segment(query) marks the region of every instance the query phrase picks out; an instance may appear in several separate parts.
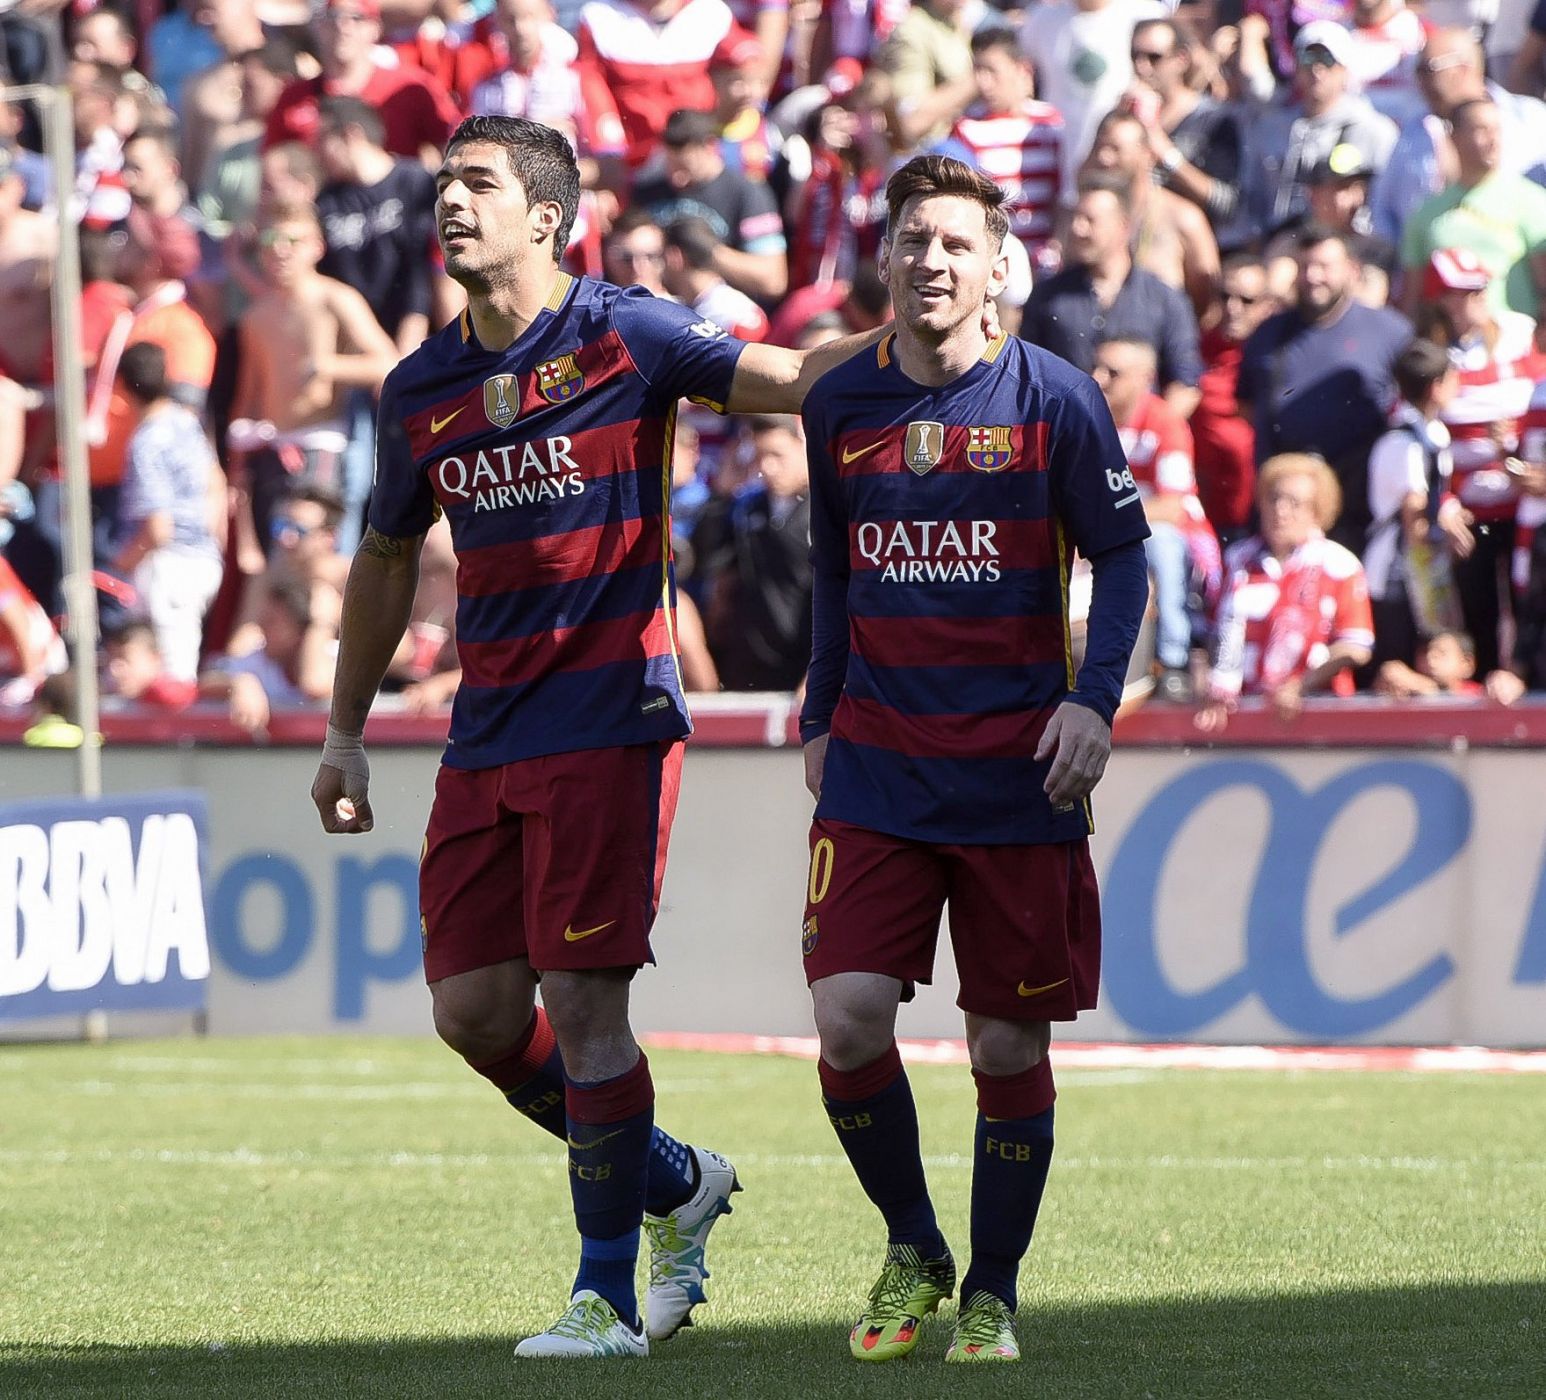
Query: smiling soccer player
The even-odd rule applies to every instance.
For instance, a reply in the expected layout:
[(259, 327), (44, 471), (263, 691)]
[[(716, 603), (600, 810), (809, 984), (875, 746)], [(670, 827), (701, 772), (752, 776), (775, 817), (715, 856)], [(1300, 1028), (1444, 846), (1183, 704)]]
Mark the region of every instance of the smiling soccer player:
[[(1087, 800), (1109, 757), (1111, 723), (1147, 597), (1144, 515), (1110, 414), (1092, 378), (1019, 339), (986, 336), (977, 309), (1005, 284), (1003, 193), (965, 164), (928, 155), (904, 165), (887, 183), (890, 224), (880, 263), (896, 309), (896, 332), (821, 378), (804, 411), (811, 466), (815, 641), (802, 722), (808, 784), (816, 798), (803, 946), (822, 1050), (820, 1075), (826, 1109), (860, 1182), (888, 1225), (887, 1259), (849, 1341), (856, 1359), (888, 1361), (916, 1347), (924, 1318), (954, 1291), (956, 1269), (928, 1197), (913, 1100), (894, 1040), (898, 1004), (931, 975), (940, 917), (947, 904), (979, 1111), (971, 1199), (971, 1257), (949, 1361), (1018, 1360), (1013, 1324), (1018, 1266), (1029, 1245), (1054, 1146), (1050, 1025), (1095, 1005), (1101, 935)], [(1094, 565), (1087, 650), (1076, 677), (1067, 624), (1068, 572), (1075, 548)]]

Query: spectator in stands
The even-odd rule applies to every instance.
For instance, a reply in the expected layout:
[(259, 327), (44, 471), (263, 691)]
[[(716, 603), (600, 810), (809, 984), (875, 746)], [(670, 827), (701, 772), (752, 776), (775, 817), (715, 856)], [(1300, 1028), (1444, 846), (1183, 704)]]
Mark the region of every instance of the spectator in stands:
[(1060, 111), (1066, 124), (1062, 153), (1062, 198), (1071, 203), (1076, 196), (1080, 170), (1093, 144), (1098, 124), (1115, 107), (1132, 82), (1131, 39), (1138, 21), (1165, 18), (1167, 8), (1156, 0), (1051, 0), (1030, 8), (1021, 31), (1021, 44), (1035, 69), (1040, 96)]
[(1355, 299), (1360, 270), (1347, 235), (1315, 224), (1300, 233), (1296, 305), (1267, 319), (1245, 344), (1238, 384), (1239, 401), (1250, 408), (1258, 463), (1285, 453), (1314, 453), (1329, 462), (1339, 483), (1342, 517), (1322, 524), (1347, 548), (1361, 548), (1368, 520), (1367, 471), (1369, 449), (1384, 430), (1396, 394), (1392, 370), (1398, 353), (1412, 337), (1410, 324), (1393, 310), (1366, 308)]
[(760, 100), (777, 88), (780, 68), (786, 53), (786, 46), (805, 49), (812, 21), (807, 10), (801, 14), (801, 36), (791, 45), (791, 9), (789, 0), (729, 0), (729, 6), (737, 25), (752, 35), (757, 43), (757, 67), (748, 73), (749, 78), (755, 79)]
[(286, 485), (274, 509), (269, 534), (272, 547), (264, 572), (246, 581), (237, 621), (224, 647), (228, 655), (241, 656), (261, 647), (263, 638), (259, 618), (262, 602), (273, 586), (300, 583), (312, 591), (330, 591), (335, 597), (323, 600), (317, 611), (327, 614), (341, 605), (350, 559), (338, 549), (339, 533), (344, 514), (344, 501), (337, 492), (317, 485)]
[(1352, 0), (1348, 17), (1350, 33), (1349, 69), (1352, 77), (1372, 106), (1399, 126), (1423, 112), (1425, 105), (1417, 74), (1418, 56), (1424, 45), (1427, 30), (1423, 16), (1408, 7), (1404, 0)]
[(1087, 168), (1117, 173), (1128, 182), (1132, 225), (1132, 248), (1135, 264), (1188, 295), (1198, 315), (1210, 306), (1219, 268), (1219, 249), (1206, 216), (1198, 206), (1157, 184), (1155, 162), (1143, 121), (1130, 112), (1119, 110), (1107, 115), (1098, 126)]
[(1131, 101), (1128, 108), (1141, 119), (1160, 180), (1166, 188), (1204, 209), (1220, 246), (1233, 247), (1243, 240), (1245, 232), (1237, 227), (1243, 139), (1235, 116), (1227, 107), (1196, 88), (1188, 79), (1193, 57), (1190, 42), (1173, 19), (1161, 18), (1140, 21), (1134, 28), (1129, 50), (1136, 83), (1152, 92), (1159, 102)]
[(1012, 30), (995, 26), (978, 30), (970, 39), (975, 98), (952, 128), (946, 149), (991, 178), (1005, 192), (1004, 212), (1009, 221), (1009, 232), (1022, 243), (1034, 261), (1048, 251), (1054, 239), (1063, 126), (1061, 114), (1050, 104), (1035, 100), (1033, 73)]
[(57, 246), (56, 227), (53, 218), (23, 208), (25, 184), (16, 166), (14, 148), (0, 145), (0, 325), (4, 325), (4, 340), (0, 347), (0, 375), (30, 388), (44, 384), (50, 352), (51, 321), (49, 297)]
[(1453, 700), (1477, 700), (1483, 697), (1505, 705), (1514, 704), (1525, 692), (1525, 682), (1511, 671), (1501, 670), (1485, 673), (1485, 681), (1480, 683), (1474, 679), (1478, 672), (1475, 644), (1469, 634), (1462, 631), (1446, 630), (1429, 638), (1422, 644), (1416, 669), (1395, 659), (1381, 665), (1375, 684), (1377, 693), (1400, 699), (1441, 698)]
[(147, 127), (135, 131), (124, 144), (122, 174), (124, 184), (134, 205), (160, 218), (178, 217), (189, 223), (197, 233), (202, 222), (197, 210), (192, 206), (177, 154), (177, 143), (173, 130), (162, 127)]
[(647, 211), (635, 206), (624, 210), (612, 227), (604, 242), (604, 264), (607, 278), (622, 287), (640, 286), (658, 296), (670, 297), (662, 279), (665, 261), (664, 233), (659, 224)]
[(768, 120), (763, 108), (765, 62), (761, 45), (754, 35), (735, 25), (712, 53), (708, 67), (714, 90), (713, 114), (719, 129), (722, 154), (728, 168), (753, 180), (768, 181), (781, 146), (781, 134)]
[(734, 21), (724, 0), (593, 0), (582, 12), (577, 35), (579, 52), (578, 63), (586, 102), (597, 120), (610, 113), (620, 120), (626, 143), (626, 161), (636, 171), (657, 151), (671, 113), (681, 110), (709, 111), (714, 105), (713, 87), (707, 73), (708, 60)]
[[(204, 412), (214, 369), (215, 343), (202, 317), (188, 302), (186, 279), (197, 271), (200, 259), (198, 237), (180, 215), (158, 216), (136, 206), (127, 220), (125, 241), (119, 254), (118, 276), (136, 298), (125, 344), (149, 343), (160, 348), (164, 355), (168, 395), (196, 414)], [(115, 556), (114, 532), (119, 515), (119, 494), (128, 443), (137, 419), (136, 407), (117, 378), (118, 361), (111, 352), (122, 347), (109, 340), (98, 366), (98, 377), (115, 386), (104, 415), (102, 440), (90, 453), (93, 514), (98, 562), (105, 563)]]
[(264, 28), (250, 0), (204, 0), (197, 14), (206, 31), (220, 48), (220, 58), (187, 79), (175, 105), (180, 114), (180, 154), (182, 170), (195, 189), (202, 186), (215, 152), (230, 144), (248, 118), (245, 75), (246, 61), (261, 52), (267, 43)]
[(1307, 176), (1308, 200), (1305, 217), (1287, 226), (1268, 242), (1264, 255), (1272, 294), (1282, 301), (1291, 300), (1298, 273), (1297, 242), (1303, 228), (1312, 224), (1331, 228), (1349, 236), (1360, 271), (1355, 297), (1366, 306), (1381, 307), (1389, 304), (1392, 279), (1399, 263), (1396, 248), (1371, 234), (1373, 216), (1367, 206), (1373, 175), (1356, 146), (1344, 144), (1338, 146)]
[(206, 69), (221, 58), (221, 48), (208, 23), (207, 0), (179, 0), (174, 8), (160, 16), (149, 29), (145, 47), (146, 73), (167, 95), (174, 112), (179, 112), (185, 85), (192, 76)]
[(704, 318), (741, 340), (760, 342), (767, 337), (770, 322), (756, 302), (730, 286), (714, 268), (719, 243), (707, 222), (698, 218), (686, 218), (673, 223), (664, 230), (665, 248), (664, 284), (674, 297)]
[(19, 706), (27, 704), (46, 677), (64, 670), (68, 663), (66, 650), (48, 615), (18, 577), (4, 555), (0, 555), (0, 706)]
[(872, 330), (890, 319), (889, 289), (879, 276), (874, 261), (867, 260), (858, 264), (852, 282), (835, 282), (802, 288), (784, 300), (775, 314), (768, 337), (771, 343), (788, 346), (799, 346), (813, 321), (825, 317), (834, 317), (839, 336)]
[(316, 142), (319, 122), (319, 103), (324, 96), (357, 96), (379, 111), (385, 130), (385, 147), (395, 155), (436, 161), (460, 115), (447, 93), (431, 75), (409, 65), (379, 66), (373, 53), (381, 38), (380, 0), (328, 0), (315, 21), (321, 72), (317, 77), (299, 80), (285, 89), (268, 119), (264, 149), (289, 141)]
[(1254, 173), (1264, 175), (1255, 211), (1260, 228), (1269, 233), (1304, 215), (1308, 201), (1308, 177), (1336, 146), (1348, 143), (1357, 149), (1371, 170), (1383, 166), (1397, 140), (1397, 127), (1353, 90), (1348, 67), (1353, 52), (1348, 31), (1334, 22), (1321, 20), (1303, 26), (1295, 41), (1298, 101), (1262, 112), (1251, 130), (1247, 160)]
[(1201, 367), (1196, 319), (1184, 295), (1133, 263), (1129, 182), (1114, 173), (1094, 172), (1081, 178), (1079, 196), (1070, 221), (1065, 270), (1036, 286), (1026, 307), (1021, 336), (1065, 358), (1087, 373), (1093, 369), (1095, 342), (1116, 336), (1141, 339), (1155, 348), (1163, 395), (1183, 419), (1196, 405)]
[(240, 366), (229, 445), (244, 458), (238, 480), (247, 493), (248, 510), (240, 519), (247, 570), (257, 562), (251, 546), (272, 553), (270, 529), (275, 506), (286, 486), (305, 483), (342, 491), (342, 456), (348, 440), (344, 414), (347, 391), (356, 387), (376, 392), (398, 356), (394, 345), (359, 292), (317, 271), (324, 247), (316, 212), (307, 205), (278, 205), (267, 212), (260, 231), (262, 290), (240, 322)]
[(72, 57), (84, 63), (98, 63), (122, 70), (134, 68), (137, 54), (137, 45), (134, 33), (126, 19), (115, 10), (101, 6), (77, 18), (73, 27)]
[(575, 133), (582, 188), (624, 188), (623, 158), (626, 146), (622, 125), (609, 102), (599, 111), (588, 104), (576, 62), (578, 47), (574, 38), (554, 22), (550, 0), (499, 0), (494, 12), (503, 63), (477, 84), (471, 96), (470, 114), (523, 117)]
[(152, 624), (168, 676), (192, 682), (197, 676), (204, 615), (221, 583), (223, 539), (216, 538), (211, 522), (227, 518), (224, 481), (198, 415), (171, 397), (166, 353), (157, 345), (143, 342), (127, 347), (119, 364), (118, 377), (140, 419), (128, 444), (117, 531), (119, 544), (112, 571), (134, 583), (140, 610)]
[(878, 52), (877, 67), (890, 76), (900, 138), (909, 146), (921, 146), (942, 139), (977, 94), (969, 35), (976, 14), (966, 0), (915, 0)]
[(123, 140), (140, 125), (138, 105), (126, 87), (124, 73), (101, 65), (76, 62), (69, 67), (68, 84), (72, 94), (76, 161), (75, 196), (86, 227), (108, 228), (124, 220), (130, 203), (121, 176)]
[(1461, 248), (1437, 251), (1425, 271), (1419, 330), (1429, 339), (1446, 349), (1459, 374), (1459, 392), (1441, 413), (1452, 442), (1455, 494), (1474, 520), (1475, 550), (1454, 565), (1466, 630), (1475, 638), (1481, 672), (1487, 675), (1500, 665), (1500, 621), (1512, 613), (1510, 576), (1518, 588), (1524, 586), (1528, 540), (1515, 541), (1541, 522), (1541, 506), (1521, 494), (1521, 475), (1509, 469), (1510, 460), (1523, 449), (1524, 425), (1537, 379), (1546, 379), (1546, 359), (1534, 347), (1534, 321), (1519, 312), (1494, 312), (1486, 297), (1491, 275), (1475, 255)]
[(1403, 349), (1393, 368), (1400, 397), (1391, 429), (1374, 444), (1369, 461), (1369, 501), (1372, 520), (1363, 556), (1375, 626), (1375, 648), (1370, 664), (1376, 671), (1391, 659), (1413, 666), (1422, 638), (1459, 625), (1459, 603), (1450, 561), (1468, 557), (1475, 545), (1469, 513), (1451, 491), (1452, 462), (1448, 430), (1440, 419), (1459, 388), (1458, 373), (1444, 349), (1420, 337)]
[(715, 270), (734, 288), (758, 300), (771, 302), (784, 295), (788, 285), (788, 266), (782, 225), (773, 197), (765, 185), (751, 181), (726, 167), (713, 114), (707, 111), (680, 110), (673, 113), (664, 131), (665, 173), (661, 178), (639, 183), (633, 198), (663, 226), (691, 216), (706, 220), (719, 242), (714, 261)]
[(175, 711), (186, 708), (198, 696), (197, 679), (178, 679), (168, 674), (158, 647), (155, 629), (147, 620), (130, 620), (107, 634), (104, 640), (106, 690), (122, 700)]
[(874, 261), (884, 234), (886, 215), (884, 188), (891, 166), (883, 99), (879, 96), (885, 80), (865, 78), (842, 97), (818, 108), (807, 120), (805, 138), (811, 155), (808, 177), (798, 182), (790, 194), (788, 223), (792, 238), (789, 285), (796, 290), (853, 281), (859, 264)]
[(1461, 103), (1451, 115), (1451, 133), (1459, 170), (1455, 181), (1420, 207), (1408, 220), (1402, 239), (1402, 262), (1409, 274), (1404, 294), (1405, 305), (1414, 310), (1421, 291), (1421, 274), (1435, 251), (1445, 248), (1464, 248), (1474, 253), (1495, 277), (1488, 291), (1494, 309), (1520, 312), (1539, 319), (1546, 300), (1546, 190), (1525, 177), (1508, 173), (1502, 166), (1502, 115), (1489, 96)]
[(1546, 91), (1546, 15), (1541, 4), (1537, 3), (1530, 16), (1527, 31), (1512, 61), (1499, 71), (1508, 71), (1508, 86), (1514, 93), (1538, 96)]
[(1338, 479), (1321, 458), (1291, 452), (1264, 462), (1256, 484), (1261, 531), (1229, 550), (1206, 703), (1195, 720), (1203, 732), (1220, 732), (1239, 696), (1264, 696), (1284, 722), (1298, 717), (1305, 696), (1322, 693), (1352, 694), (1352, 671), (1367, 662), (1373, 646), (1373, 627), (1363, 568), (1355, 554), (1332, 541), (1325, 533), (1341, 512)]
[(263, 645), (244, 656), (220, 658), (200, 676), (200, 696), (227, 700), (230, 722), (252, 734), (266, 729), (274, 706), (294, 706), (324, 700), (330, 695), (336, 655), (339, 613), (327, 610), (328, 594), (295, 582), (270, 585), (258, 612)]
[(1257, 255), (1241, 251), (1225, 258), (1221, 272), (1219, 294), (1200, 347), (1205, 368), (1200, 380), (1200, 400), (1189, 421), (1195, 444), (1199, 499), (1210, 522), (1223, 543), (1230, 543), (1246, 532), (1254, 497), (1255, 464), (1254, 431), (1248, 406), (1242, 413), (1238, 395), (1238, 382), (1245, 341), (1278, 306), (1270, 293), (1265, 265)]
[(722, 685), (728, 690), (794, 690), (802, 683), (810, 655), (812, 579), (809, 561), (808, 476), (803, 428), (794, 416), (756, 416), (746, 423), (752, 461), (761, 479), (736, 497), (729, 513), (726, 539), (707, 564), (708, 600), (704, 617)]
[(358, 291), (403, 356), (418, 346), (428, 333), (431, 306), (430, 251), (434, 241), (435, 178), (420, 162), (394, 158), (384, 147), (384, 126), (375, 108), (355, 97), (328, 97), (321, 101), (317, 150), (327, 181), (317, 196), (316, 205), (326, 248), (318, 270)]
[(1151, 530), (1146, 546), (1158, 617), (1156, 653), (1162, 669), (1158, 691), (1161, 699), (1181, 703), (1193, 698), (1190, 669), (1192, 637), (1199, 621), (1190, 606), (1194, 577), (1208, 579), (1216, 591), (1221, 566), (1218, 543), (1197, 499), (1192, 436), (1185, 423), (1155, 391), (1156, 356), (1152, 346), (1142, 339), (1108, 338), (1096, 345), (1093, 375), (1109, 406), (1120, 437), (1135, 490)]
[(1389, 161), (1376, 178), (1370, 201), (1376, 235), (1397, 246), (1407, 220), (1427, 199), (1440, 193), (1454, 176), (1455, 156), (1449, 133), (1450, 119), (1461, 104), (1490, 94), (1503, 120), (1501, 169), (1511, 174), (1526, 174), (1546, 160), (1546, 105), (1535, 97), (1517, 96), (1485, 78), (1483, 49), (1469, 30), (1456, 28), (1431, 31), (1418, 61), (1417, 77), (1428, 108), (1405, 123)]

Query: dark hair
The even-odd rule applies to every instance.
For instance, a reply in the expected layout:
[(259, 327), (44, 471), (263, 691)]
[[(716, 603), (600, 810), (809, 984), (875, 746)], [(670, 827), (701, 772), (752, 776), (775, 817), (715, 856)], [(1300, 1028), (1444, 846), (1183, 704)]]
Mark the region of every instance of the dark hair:
[(162, 347), (149, 341), (129, 345), (123, 352), (118, 365), (118, 377), (131, 397), (142, 404), (150, 404), (166, 397), (169, 392), (166, 355)]
[(799, 416), (794, 414), (777, 414), (766, 413), (749, 415), (742, 420), (743, 429), (750, 435), (773, 431), (782, 431), (798, 437), (802, 434), (802, 428)]
[(524, 118), (497, 116), (475, 116), (464, 119), (452, 134), (446, 151), (463, 144), (478, 143), (499, 146), (505, 150), (510, 168), (524, 191), (528, 204), (555, 203), (562, 210), (552, 246), (553, 261), (560, 262), (566, 250), (578, 209), (580, 190), (580, 175), (574, 150), (563, 134), (553, 128)]
[(1456, 105), (1449, 114), (1449, 123), (1452, 131), (1463, 118), (1477, 108), (1486, 107), (1496, 108), (1497, 104), (1490, 95), (1483, 95), (1464, 100)]
[(1097, 350), (1106, 345), (1120, 345), (1138, 348), (1152, 358), (1157, 358), (1157, 351), (1153, 342), (1139, 335), (1126, 333), (1109, 335), (1097, 340), (1093, 348)]
[(79, 245), (82, 281), (89, 282), (114, 281), (118, 254), (117, 246), (119, 241), (110, 230), (82, 227), (79, 234)]
[(993, 24), (977, 29), (971, 37), (970, 46), (972, 54), (976, 56), (997, 49), (1005, 49), (1016, 61), (1024, 62), (1024, 56), (1016, 33), (1011, 29), (1002, 25)]
[(847, 298), (866, 315), (872, 318), (882, 316), (890, 307), (890, 290), (873, 260), (866, 258), (858, 262), (855, 268)]
[(325, 486), (314, 484), (300, 484), (285, 490), (279, 499), (281, 505), (291, 502), (305, 502), (319, 505), (324, 511), (324, 527), (335, 530), (342, 521), (346, 507), (343, 497), (337, 492)]
[(717, 142), (719, 135), (718, 123), (712, 111), (680, 109), (671, 113), (665, 125), (662, 135), (662, 144), (668, 148), (678, 148), (690, 145)]
[(665, 247), (677, 250), (688, 267), (698, 272), (712, 268), (716, 251), (721, 243), (708, 222), (698, 217), (687, 217), (674, 222), (664, 229)]
[(340, 133), (351, 127), (358, 127), (371, 144), (380, 147), (385, 143), (385, 123), (376, 108), (359, 97), (344, 95), (332, 95), (322, 98), (318, 105), (319, 118), (322, 125)]
[(159, 655), (160, 650), (153, 625), (146, 619), (132, 617), (113, 628), (104, 630), (103, 639), (106, 645), (126, 646), (132, 642), (139, 641), (144, 643)]
[(606, 236), (606, 242), (610, 243), (615, 238), (626, 235), (644, 227), (659, 227), (658, 222), (652, 213), (644, 206), (630, 205), (622, 211), (613, 223)]
[(300, 75), (297, 48), (293, 40), (283, 34), (276, 34), (267, 38), (260, 48), (251, 51), (242, 57), (256, 61), (262, 69), (272, 75), (293, 79)]
[(1078, 180), (1077, 191), (1079, 197), (1094, 193), (1110, 193), (1118, 202), (1125, 218), (1131, 218), (1132, 208), (1132, 186), (1128, 178), (1114, 171), (1094, 170), (1081, 175)]
[(1220, 278), (1234, 272), (1250, 268), (1266, 272), (1266, 265), (1262, 256), (1258, 253), (1246, 250), (1238, 250), (1227, 255), (1221, 260)]
[(124, 149), (134, 143), (144, 141), (156, 145), (164, 156), (170, 161), (178, 162), (178, 147), (176, 138), (171, 128), (157, 123), (137, 127), (123, 142)]
[(267, 597), (285, 610), (302, 630), (312, 625), (310, 586), (305, 580), (293, 578), (271, 581), (267, 589)]
[(1433, 633), (1424, 640), (1428, 645), (1445, 638), (1452, 638), (1460, 648), (1464, 656), (1474, 663), (1476, 656), (1476, 648), (1474, 639), (1470, 633), (1464, 630), (1453, 628), (1446, 628)]
[(1097, 125), (1096, 134), (1098, 136), (1106, 132), (1109, 128), (1125, 124), (1137, 127), (1141, 134), (1144, 130), (1144, 125), (1142, 121), (1134, 112), (1119, 107), (1107, 112)]
[(1356, 249), (1353, 235), (1328, 224), (1311, 221), (1301, 226), (1294, 238), (1294, 245), (1298, 251), (1304, 252), (1328, 242), (1337, 242), (1350, 257), (1356, 257)]
[(983, 207), (987, 234), (992, 248), (999, 249), (1008, 231), (1008, 219), (1002, 208), (1006, 194), (997, 184), (961, 161), (946, 156), (929, 154), (914, 157), (892, 174), (885, 187), (888, 210), (888, 237), (900, 221), (907, 203), (914, 198), (941, 196), (956, 196), (976, 202)]
[(79, 725), (79, 701), (76, 675), (73, 668), (47, 676), (41, 683), (35, 697), (37, 706), (44, 711), (61, 717), (73, 724)]
[(1393, 377), (1403, 400), (1419, 408), (1426, 402), (1433, 388), (1451, 369), (1451, 361), (1446, 350), (1427, 339), (1418, 338), (1411, 341), (1398, 355), (1393, 366)]

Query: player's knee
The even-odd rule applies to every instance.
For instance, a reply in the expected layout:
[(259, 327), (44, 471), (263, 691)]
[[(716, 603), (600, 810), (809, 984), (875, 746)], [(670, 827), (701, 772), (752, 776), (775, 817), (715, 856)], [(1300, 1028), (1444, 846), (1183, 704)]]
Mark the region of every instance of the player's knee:
[(432, 1004), (434, 1027), (443, 1042), (472, 1064), (483, 1064), (495, 1059), (509, 1050), (530, 1022), (533, 1007), (500, 1004), (486, 998), (435, 995)]
[(1020, 1022), (973, 1015), (968, 1015), (966, 1025), (969, 1056), (973, 1069), (990, 1076), (1008, 1076), (1022, 1073), (1046, 1057), (1050, 1041), (1050, 1024), (1046, 1022)]
[(816, 1017), (822, 1057), (835, 1068), (843, 1070), (857, 1069), (874, 1061), (886, 1052), (894, 1040), (894, 1018), (863, 1006), (840, 1003), (830, 1003), (819, 1011)]

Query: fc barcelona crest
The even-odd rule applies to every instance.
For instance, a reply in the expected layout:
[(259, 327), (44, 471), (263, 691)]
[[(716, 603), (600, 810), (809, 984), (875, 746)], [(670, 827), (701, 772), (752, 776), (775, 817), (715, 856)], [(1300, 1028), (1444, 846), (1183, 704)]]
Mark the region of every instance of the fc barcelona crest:
[(1008, 426), (973, 426), (968, 429), (966, 456), (970, 466), (979, 471), (990, 473), (1001, 471), (1010, 463), (1012, 456), (1012, 429)]
[(903, 453), (904, 463), (917, 475), (925, 475), (937, 465), (942, 456), (944, 433), (944, 424), (934, 421), (916, 421), (908, 424)]
[(584, 389), (584, 378), (576, 363), (575, 355), (569, 354), (539, 365), (536, 371), (538, 392), (550, 403), (559, 404), (570, 401)]
[(519, 414), (519, 397), (515, 374), (499, 374), (486, 379), (484, 386), (484, 405), (487, 418), (496, 428), (507, 428)]

